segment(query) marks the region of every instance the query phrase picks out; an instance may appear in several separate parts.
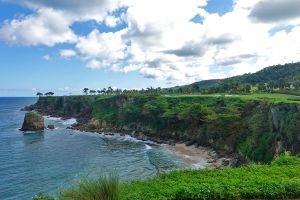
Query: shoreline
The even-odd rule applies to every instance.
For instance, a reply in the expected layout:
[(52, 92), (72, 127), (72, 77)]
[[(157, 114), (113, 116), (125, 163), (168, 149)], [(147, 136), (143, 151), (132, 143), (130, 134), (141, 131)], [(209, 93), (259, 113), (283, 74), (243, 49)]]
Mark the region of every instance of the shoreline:
[(211, 149), (203, 147), (187, 146), (186, 144), (182, 143), (177, 143), (174, 145), (167, 145), (167, 149), (169, 149), (172, 153), (173, 154), (181, 160), (189, 167), (193, 168), (198, 169), (210, 168), (209, 163), (210, 161), (215, 159), (216, 157), (216, 152), (215, 152)]
[(59, 119), (65, 121), (72, 120), (76, 120), (71, 124), (65, 128), (75, 130), (82, 132), (96, 133), (111, 136), (117, 134), (123, 137), (127, 135), (136, 139), (142, 141), (146, 143), (150, 141), (159, 145), (165, 146), (167, 150), (171, 151), (171, 153), (181, 160), (184, 164), (188, 166), (187, 169), (220, 169), (228, 167), (236, 167), (240, 165), (240, 159), (234, 154), (228, 154), (223, 152), (219, 152), (209, 147), (201, 146), (189, 145), (189, 141), (164, 140), (166, 139), (152, 137), (141, 131), (125, 130), (121, 128), (113, 127), (108, 127), (99, 129), (96, 125), (94, 128), (89, 127), (89, 125), (86, 119), (79, 119), (72, 117), (68, 116), (61, 117), (58, 115), (48, 115), (45, 113), (39, 112), (45, 117)]
[(53, 117), (48, 115), (44, 115), (44, 117), (53, 120), (61, 120), (66, 122), (74, 120), (72, 124), (70, 123), (64, 124), (69, 126), (65, 128), (79, 131), (83, 133), (85, 132), (110, 136), (118, 134), (122, 137), (128, 136), (145, 143), (148, 144), (149, 142), (164, 146), (172, 154), (180, 160), (185, 165), (187, 169), (204, 169), (206, 168), (211, 169), (228, 167), (232, 167), (230, 165), (232, 158), (225, 156), (218, 155), (216, 151), (211, 148), (206, 147), (202, 146), (188, 145), (184, 143), (180, 142), (173, 143), (162, 141), (158, 141), (148, 137), (140, 137), (140, 134), (136, 135), (129, 132), (116, 131), (110, 130), (112, 131), (96, 131), (79, 128), (75, 125), (78, 124), (78, 120), (75, 118), (71, 118)]
[(170, 145), (166, 144), (167, 149), (168, 149), (177, 157), (181, 160), (189, 167), (186, 168), (197, 169), (220, 169), (228, 167), (235, 167), (233, 166), (234, 160), (234, 158), (229, 156), (224, 156), (218, 155), (218, 153), (214, 150), (210, 148), (199, 146), (197, 147), (193, 145), (189, 146), (183, 143), (177, 143), (173, 145)]

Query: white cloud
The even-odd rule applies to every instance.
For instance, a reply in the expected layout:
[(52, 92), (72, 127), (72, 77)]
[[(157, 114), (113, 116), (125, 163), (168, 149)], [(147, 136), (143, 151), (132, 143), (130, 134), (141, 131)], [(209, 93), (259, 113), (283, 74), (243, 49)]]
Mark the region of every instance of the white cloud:
[(44, 55), (42, 58), (43, 60), (50, 61), (51, 59), (52, 58), (48, 55)]
[(93, 70), (100, 69), (104, 67), (102, 62), (99, 61), (95, 59), (90, 60), (87, 64), (86, 67)]
[(68, 57), (72, 57), (76, 56), (76, 52), (74, 50), (68, 49), (62, 49), (64, 50), (60, 50), (60, 56), (63, 57), (67, 58)]
[(0, 40), (2, 40), (12, 44), (19, 44), (28, 46), (33, 45), (44, 44), (42, 45), (52, 46), (58, 43), (75, 42), (77, 38), (73, 31), (69, 27), (70, 21), (66, 18), (62, 12), (51, 9), (41, 9), (35, 14), (30, 15), (21, 19), (16, 19), (9, 21), (5, 21), (3, 26), (0, 29)]
[(97, 30), (93, 30), (90, 34), (84, 37), (80, 37), (78, 42), (76, 45), (76, 47), (81, 54), (85, 59), (91, 59), (96, 58), (104, 60), (108, 62), (113, 62), (117, 60), (123, 59), (126, 55), (125, 52), (126, 46), (122, 40), (122, 36), (126, 31), (121, 31), (114, 33), (111, 32), (107, 33), (101, 33)]
[[(35, 45), (42, 44), (50, 46), (60, 43), (74, 43), (75, 49), (60, 50), (61, 57), (71, 57), (76, 55), (82, 59), (90, 69), (109, 69), (121, 72), (137, 71), (143, 76), (165, 81), (172, 84), (178, 84), (189, 83), (203, 79), (218, 78), (250, 72), (254, 72), (264, 67), (275, 64), (300, 61), (300, 16), (296, 11), (299, 4), (297, 0), (234, 0), (233, 10), (221, 16), (217, 14), (211, 14), (204, 10), (207, 0), (121, 0), (113, 1), (105, 0), (101, 1), (92, 0), (88, 3), (78, 0), (71, 0), (67, 2), (56, 0), (51, 1), (41, 0), (13, 0), (36, 10), (36, 13), (21, 19), (6, 21), (0, 30), (0, 38), (6, 42), (27, 45)], [(75, 21), (95, 20), (110, 27), (114, 27), (121, 22), (127, 23), (127, 27), (117, 32), (105, 32), (95, 29), (85, 36), (76, 36), (70, 27)], [(127, 11), (117, 17), (113, 15), (114, 11), (123, 6), (127, 7)], [(203, 18), (203, 22), (196, 24), (190, 20), (198, 14)], [(277, 11), (268, 8), (269, 16), (261, 12), (262, 8), (270, 6)], [(278, 29), (284, 24), (292, 27), (289, 31)]]
[(107, 16), (105, 19), (105, 24), (110, 27), (115, 27), (120, 21), (120, 19), (116, 17), (112, 16)]
[(91, 0), (87, 1), (77, 0), (70, 0), (66, 1), (60, 0), (50, 0), (52, 1), (46, 0), (6, 0), (4, 1), (18, 3), (26, 6), (32, 9), (37, 10), (47, 8), (55, 10), (60, 11), (65, 14), (65, 17), (71, 18), (74, 20), (78, 20), (82, 21), (91, 20), (101, 21), (104, 19), (108, 12), (111, 12), (123, 5), (120, 0)]

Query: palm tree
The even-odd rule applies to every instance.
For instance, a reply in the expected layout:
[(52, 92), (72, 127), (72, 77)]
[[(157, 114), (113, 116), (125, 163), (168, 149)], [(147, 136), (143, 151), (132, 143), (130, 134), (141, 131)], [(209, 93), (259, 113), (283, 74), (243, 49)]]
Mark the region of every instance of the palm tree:
[(45, 96), (53, 96), (54, 94), (54, 92), (49, 92), (45, 93)]
[(88, 88), (84, 88), (83, 90), (84, 94), (86, 94), (87, 96), (89, 89)]
[(36, 95), (39, 96), (43, 96), (43, 93), (39, 92), (38, 91)]
[(110, 86), (109, 86), (107, 90), (108, 95), (109, 94), (113, 94), (114, 92), (113, 88)]
[(89, 93), (91, 94), (95, 94), (97, 92), (94, 90), (90, 90)]
[(104, 88), (101, 90), (102, 94), (105, 94), (103, 95), (107, 94), (106, 88)]

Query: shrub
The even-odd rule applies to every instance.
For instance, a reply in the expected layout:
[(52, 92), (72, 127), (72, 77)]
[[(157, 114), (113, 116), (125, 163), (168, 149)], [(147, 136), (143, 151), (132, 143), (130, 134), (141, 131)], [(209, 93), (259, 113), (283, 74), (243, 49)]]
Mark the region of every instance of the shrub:
[(40, 193), (38, 194), (31, 199), (34, 200), (54, 200), (54, 198), (50, 196), (46, 195), (42, 194), (44, 193)]
[(104, 175), (97, 179), (85, 179), (81, 180), (78, 186), (63, 191), (58, 195), (60, 200), (119, 200), (120, 197), (119, 192), (119, 181), (117, 176), (111, 174), (107, 176), (105, 175)]

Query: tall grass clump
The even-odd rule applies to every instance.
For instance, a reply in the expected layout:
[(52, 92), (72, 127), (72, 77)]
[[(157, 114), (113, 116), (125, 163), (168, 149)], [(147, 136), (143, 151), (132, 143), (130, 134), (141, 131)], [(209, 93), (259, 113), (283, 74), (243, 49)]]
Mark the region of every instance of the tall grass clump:
[(113, 174), (108, 174), (110, 175), (103, 175), (96, 179), (85, 179), (81, 180), (77, 186), (70, 188), (59, 193), (58, 198), (60, 200), (118, 200), (120, 199), (119, 184), (119, 180), (117, 176)]

